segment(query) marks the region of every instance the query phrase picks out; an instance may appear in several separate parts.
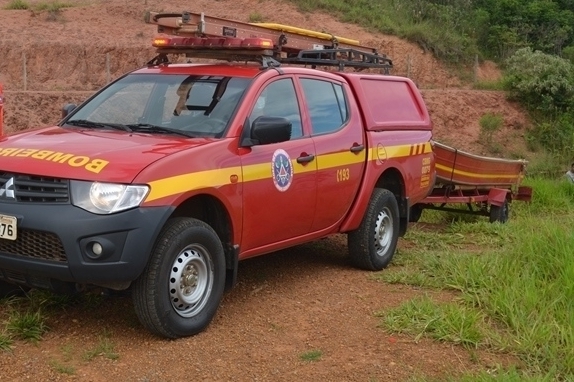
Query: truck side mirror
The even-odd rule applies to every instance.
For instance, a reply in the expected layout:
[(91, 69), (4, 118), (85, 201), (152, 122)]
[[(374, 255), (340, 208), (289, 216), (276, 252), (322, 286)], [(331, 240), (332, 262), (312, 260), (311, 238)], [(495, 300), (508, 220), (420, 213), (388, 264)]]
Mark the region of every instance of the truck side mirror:
[(62, 107), (61, 112), (61, 117), (62, 119), (69, 115), (76, 107), (76, 105), (74, 104), (66, 104)]
[(245, 142), (249, 147), (257, 144), (266, 144), (277, 143), (287, 141), (291, 138), (292, 124), (288, 119), (281, 117), (261, 116), (254, 120), (251, 126), (251, 132), (249, 142)]

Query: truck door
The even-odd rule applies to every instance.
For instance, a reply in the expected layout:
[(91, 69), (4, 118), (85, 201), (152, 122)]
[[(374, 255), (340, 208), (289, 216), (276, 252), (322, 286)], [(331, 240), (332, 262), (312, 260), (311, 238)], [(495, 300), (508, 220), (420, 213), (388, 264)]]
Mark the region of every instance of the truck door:
[(316, 231), (330, 227), (338, 223), (345, 216), (353, 201), (360, 185), (365, 164), (366, 154), (365, 140), (362, 123), (356, 104), (349, 99), (350, 89), (345, 84), (317, 78), (299, 78), (309, 116), (314, 144), (317, 157), (318, 175), (318, 197), (311, 231)]
[(242, 251), (244, 251), (299, 236), (310, 232), (316, 203), (316, 186), (317, 164), (315, 159), (313, 139), (307, 134), (303, 134), (301, 114), (293, 79), (284, 78), (268, 83), (259, 94), (248, 119), (249, 124), (260, 115), (287, 118), (292, 124), (291, 140), (285, 142), (252, 146), (250, 152), (242, 155), (244, 201)]

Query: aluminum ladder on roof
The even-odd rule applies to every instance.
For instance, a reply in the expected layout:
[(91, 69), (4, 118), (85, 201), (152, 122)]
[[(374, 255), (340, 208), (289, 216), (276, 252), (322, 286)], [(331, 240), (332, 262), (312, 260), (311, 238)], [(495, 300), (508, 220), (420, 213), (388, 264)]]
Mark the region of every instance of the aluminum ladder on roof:
[[(360, 45), (358, 41), (329, 34), (275, 23), (248, 23), (222, 18), (207, 16), (203, 13), (165, 13), (147, 12), (145, 16), (145, 23), (156, 24), (158, 33), (184, 37), (262, 38), (271, 40), (274, 44), (273, 58), (279, 62), (308, 65), (318, 65), (339, 66), (340, 70), (346, 66), (360, 69), (371, 68), (381, 68), (387, 75), (392, 66), (392, 61), (384, 55), (378, 53), (376, 49)], [(163, 53), (175, 53), (164, 48)], [(158, 48), (158, 53), (162, 53), (162, 48)]]

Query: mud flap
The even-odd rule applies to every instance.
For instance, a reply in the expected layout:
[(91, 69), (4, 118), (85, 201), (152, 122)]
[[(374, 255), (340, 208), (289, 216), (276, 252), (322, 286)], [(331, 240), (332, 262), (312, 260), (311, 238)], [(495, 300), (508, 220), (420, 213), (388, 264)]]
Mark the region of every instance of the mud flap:
[(237, 282), (238, 264), (238, 260), (239, 246), (235, 244), (232, 249), (227, 252), (226, 257), (226, 264), (225, 287), (225, 292), (233, 288)]
[(410, 211), (411, 206), (410, 205), (408, 197), (401, 197), (397, 199), (399, 210), (399, 217), (400, 222), (399, 231), (399, 237), (403, 237), (406, 233), (409, 221)]

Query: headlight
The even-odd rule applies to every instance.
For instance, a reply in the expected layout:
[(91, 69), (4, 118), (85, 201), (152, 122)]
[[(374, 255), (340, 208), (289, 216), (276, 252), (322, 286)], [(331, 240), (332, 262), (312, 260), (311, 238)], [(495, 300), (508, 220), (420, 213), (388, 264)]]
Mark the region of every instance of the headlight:
[(145, 185), (130, 185), (107, 183), (76, 181), (71, 181), (71, 188), (72, 204), (93, 213), (100, 214), (110, 214), (139, 206), (149, 192), (149, 186)]

